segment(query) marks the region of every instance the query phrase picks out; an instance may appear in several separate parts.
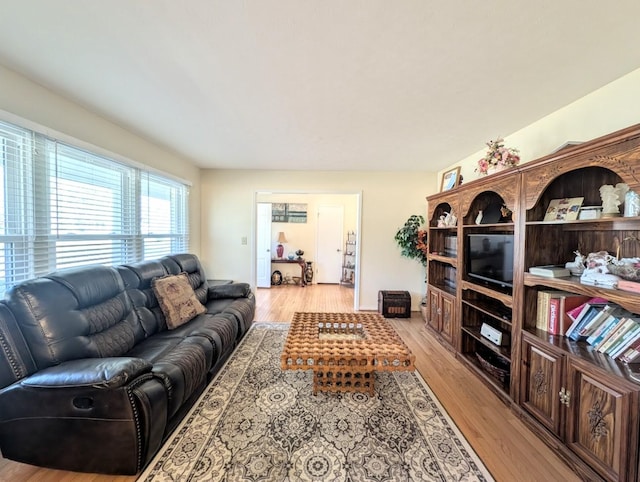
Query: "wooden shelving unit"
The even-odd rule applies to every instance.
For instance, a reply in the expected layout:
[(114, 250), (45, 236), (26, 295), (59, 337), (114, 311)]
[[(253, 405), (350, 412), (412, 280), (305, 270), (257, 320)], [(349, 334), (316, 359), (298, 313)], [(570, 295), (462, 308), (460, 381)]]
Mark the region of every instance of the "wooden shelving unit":
[[(427, 217), (429, 221), (428, 292), (429, 305), (427, 327), (443, 344), (449, 348), (506, 403), (585, 480), (635, 481), (639, 478), (640, 398), (640, 369), (624, 365), (594, 350), (584, 342), (576, 342), (536, 329), (537, 291), (552, 289), (606, 299), (640, 315), (640, 294), (584, 284), (577, 277), (549, 278), (528, 274), (528, 267), (549, 264), (562, 264), (573, 259), (575, 249), (585, 254), (603, 250), (615, 254), (620, 241), (631, 236), (640, 239), (640, 217), (620, 217), (562, 222), (542, 221), (551, 199), (584, 197), (584, 205), (601, 205), (599, 187), (604, 184), (626, 183), (632, 191), (640, 192), (640, 129), (639, 125), (567, 149), (494, 175), (476, 180), (427, 198)], [(504, 284), (486, 283), (469, 273), (469, 238), (478, 234), (507, 234), (513, 237), (513, 282)], [(476, 224), (479, 211), (501, 205), (507, 215), (489, 224)], [(485, 323), (509, 336), (499, 347), (487, 339), (479, 331)], [(459, 221), (457, 226), (438, 227), (437, 222), (442, 214), (453, 211)], [(625, 257), (640, 256), (640, 243), (629, 243), (623, 247)], [(479, 359), (479, 354), (496, 363), (496, 371)], [(454, 254), (444, 252), (445, 245), (450, 246), (453, 237), (456, 247)]]
[(357, 240), (355, 231), (349, 231), (347, 234), (347, 238), (345, 242), (345, 248), (343, 254), (342, 275), (340, 283), (344, 286), (353, 287), (354, 285), (356, 262), (356, 246)]

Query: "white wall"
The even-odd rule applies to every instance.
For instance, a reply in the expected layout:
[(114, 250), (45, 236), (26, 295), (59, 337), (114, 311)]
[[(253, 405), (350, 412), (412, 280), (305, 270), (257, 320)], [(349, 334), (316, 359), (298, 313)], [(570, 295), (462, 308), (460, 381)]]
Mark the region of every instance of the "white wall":
[[(202, 197), (202, 227), (201, 258), (209, 278), (248, 280), (255, 284), (251, 268), (255, 241), (252, 237), (255, 230), (254, 207), (257, 192), (309, 192), (362, 193), (362, 224), (359, 234), (361, 241), (359, 309), (376, 311), (378, 290), (406, 290), (411, 292), (414, 310), (418, 310), (418, 304), (425, 291), (425, 269), (416, 261), (402, 258), (393, 238), (396, 232), (411, 214), (425, 214), (426, 208), (425, 196), (436, 191), (436, 174), (428, 172), (363, 172), (203, 170), (201, 183)], [(241, 240), (245, 235), (251, 242), (242, 246)]]
[(99, 153), (114, 154), (117, 159), (130, 160), (158, 170), (191, 183), (190, 198), (190, 234), (191, 252), (198, 254), (200, 250), (200, 169), (192, 163), (149, 141), (109, 121), (73, 102), (0, 65), (0, 112), (0, 118), (12, 122), (23, 120), (24, 127), (40, 130), (40, 126), (56, 131), (51, 135), (59, 133), (79, 141), (79, 147), (90, 149), (94, 146), (100, 149)]
[[(584, 142), (635, 124), (640, 123), (640, 68), (628, 74), (526, 127), (505, 137), (505, 146), (520, 149), (522, 164), (551, 153), (568, 141)], [(486, 146), (479, 146), (479, 151), (453, 164), (439, 173), (439, 179), (444, 172), (455, 166), (461, 166), (461, 173), (466, 181), (478, 178), (478, 174), (474, 172), (478, 161), (486, 151)], [(496, 133), (496, 136), (505, 136), (505, 133)]]

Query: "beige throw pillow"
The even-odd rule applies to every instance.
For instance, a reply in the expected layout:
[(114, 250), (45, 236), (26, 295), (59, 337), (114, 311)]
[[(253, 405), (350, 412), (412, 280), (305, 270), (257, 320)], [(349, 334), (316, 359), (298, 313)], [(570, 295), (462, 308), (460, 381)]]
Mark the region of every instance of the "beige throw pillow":
[(162, 311), (166, 319), (166, 323), (169, 330), (174, 329), (189, 321), (198, 315), (206, 312), (206, 309), (198, 300), (193, 289), (190, 284), (186, 273), (179, 273), (181, 274), (154, 279), (152, 282), (152, 287), (157, 298)]

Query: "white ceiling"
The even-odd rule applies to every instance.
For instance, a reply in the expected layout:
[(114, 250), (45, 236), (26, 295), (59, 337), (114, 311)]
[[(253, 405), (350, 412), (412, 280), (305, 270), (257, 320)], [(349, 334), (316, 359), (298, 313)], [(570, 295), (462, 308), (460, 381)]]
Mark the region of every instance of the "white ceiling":
[(253, 169), (340, 170), (439, 170), (483, 148), (486, 140), (508, 135), (608, 83), (640, 67), (640, 0), (561, 0), (513, 1), (406, 0), (0, 0), (0, 63), (128, 129), (178, 153), (202, 167)]

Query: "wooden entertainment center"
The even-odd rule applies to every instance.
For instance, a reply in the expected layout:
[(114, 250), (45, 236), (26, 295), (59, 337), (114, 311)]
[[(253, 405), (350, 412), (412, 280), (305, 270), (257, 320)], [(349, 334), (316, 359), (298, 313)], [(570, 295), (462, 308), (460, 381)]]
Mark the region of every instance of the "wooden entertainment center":
[[(576, 249), (585, 254), (604, 250), (615, 255), (619, 250), (624, 257), (640, 257), (640, 217), (616, 217), (567, 221), (543, 221), (549, 202), (554, 199), (584, 197), (583, 207), (602, 205), (599, 189), (604, 184), (626, 183), (630, 190), (640, 193), (640, 124), (590, 141), (568, 147), (548, 156), (470, 182), (427, 198), (428, 242), (428, 299), (427, 328), (524, 420), (527, 425), (585, 480), (635, 481), (639, 478), (640, 390), (640, 366), (624, 364), (594, 350), (584, 342), (575, 342), (536, 328), (538, 290), (556, 289), (593, 297), (602, 297), (640, 315), (640, 294), (580, 283), (580, 277), (549, 278), (528, 274), (529, 267), (544, 265), (561, 265), (574, 259)], [(506, 235), (513, 240), (513, 283), (487, 282), (469, 274), (469, 240), (478, 235)], [(501, 345), (494, 344), (480, 334), (483, 323), (502, 334)], [(440, 227), (438, 221), (449, 212), (458, 217), (457, 225)], [(480, 211), (492, 213), (495, 222), (476, 224)]]

